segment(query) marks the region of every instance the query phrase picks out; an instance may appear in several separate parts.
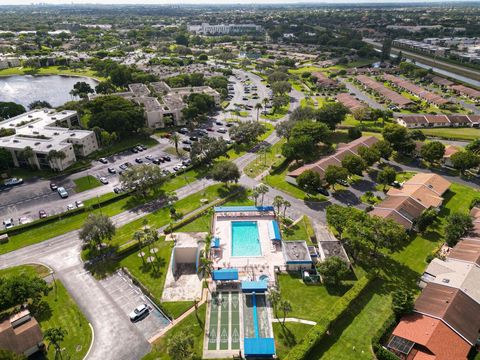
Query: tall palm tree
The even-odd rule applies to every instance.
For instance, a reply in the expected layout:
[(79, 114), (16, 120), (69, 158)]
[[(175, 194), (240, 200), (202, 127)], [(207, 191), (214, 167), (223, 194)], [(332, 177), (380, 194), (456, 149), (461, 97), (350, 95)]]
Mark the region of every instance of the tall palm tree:
[(272, 205), (275, 207), (277, 215), (278, 216), (280, 212), (280, 208), (283, 206), (284, 202), (284, 200), (282, 196), (277, 195), (276, 197), (275, 195)]
[[(200, 263), (198, 268), (197, 273), (202, 275), (208, 279), (208, 278), (212, 276), (213, 272), (213, 261), (205, 256), (203, 253), (200, 259)], [(207, 288), (209, 292), (211, 292), (208, 280), (207, 281)]]
[(34, 156), (35, 155), (33, 150), (30, 146), (26, 146), (21, 153), (21, 157), (25, 160), (26, 160), (28, 164), (32, 167), (33, 167), (32, 159)]
[(266, 113), (266, 107), (269, 102), (269, 99), (267, 98), (263, 98), (262, 102), (264, 106), (264, 110)]
[(269, 192), (269, 189), (265, 184), (261, 183), (255, 187), (257, 191), (261, 196), (261, 206), (265, 205), (264, 204), (264, 195)]
[(291, 203), (287, 200), (286, 199), (283, 203), (283, 217), (285, 218), (286, 211), (290, 206), (291, 208)]
[(139, 230), (134, 233), (133, 238), (135, 240), (138, 242), (139, 251), (140, 257), (141, 255), (143, 265), (145, 265), (145, 261), (144, 254), (142, 250), (143, 246), (143, 240), (144, 236), (143, 231)]
[(60, 358), (61, 360), (62, 356), (61, 343), (64, 339), (67, 334), (66, 330), (60, 327), (56, 328), (50, 328), (45, 331), (44, 335), (44, 339), (48, 342), (48, 347), (46, 348), (51, 348), (49, 347), (53, 346), (55, 350), (55, 359)]
[(179, 154), (178, 147), (181, 139), (178, 133), (173, 133), (170, 138), (169, 140), (170, 144), (174, 145), (177, 155)]
[(283, 326), (285, 326), (286, 315), (292, 311), (292, 307), (291, 303), (287, 300), (282, 300), (280, 304), (280, 307), (283, 313)]
[(252, 196), (254, 200), (255, 204), (256, 207), (257, 205), (258, 199), (260, 195), (260, 194), (256, 188), (255, 188), (253, 189), (252, 190)]
[(270, 288), (269, 292), (268, 293), (268, 299), (271, 304), (274, 311), (274, 314), (277, 319), (278, 319), (278, 306), (281, 300), (280, 293), (276, 288)]
[(54, 164), (54, 168), (57, 170), (60, 170), (59, 160), (63, 160), (66, 158), (66, 154), (62, 151), (51, 150), (47, 155), (47, 159), (49, 162)]
[(255, 106), (256, 111), (257, 113), (256, 115), (257, 119), (257, 123), (259, 120), (259, 112), (262, 108), (262, 104), (261, 103), (257, 103)]

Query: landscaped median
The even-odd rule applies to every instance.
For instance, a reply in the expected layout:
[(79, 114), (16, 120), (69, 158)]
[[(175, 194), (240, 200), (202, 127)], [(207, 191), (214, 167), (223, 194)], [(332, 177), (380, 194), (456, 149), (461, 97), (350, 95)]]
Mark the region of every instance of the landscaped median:
[(334, 325), (336, 320), (342, 317), (349, 309), (351, 305), (365, 290), (375, 277), (371, 276), (365, 276), (356, 282), (356, 284), (339, 299), (328, 312), (327, 312), (319, 319), (314, 327), (308, 331), (299, 344), (292, 349), (285, 358), (285, 360), (303, 360), (307, 358), (310, 353), (328, 334), (329, 329)]

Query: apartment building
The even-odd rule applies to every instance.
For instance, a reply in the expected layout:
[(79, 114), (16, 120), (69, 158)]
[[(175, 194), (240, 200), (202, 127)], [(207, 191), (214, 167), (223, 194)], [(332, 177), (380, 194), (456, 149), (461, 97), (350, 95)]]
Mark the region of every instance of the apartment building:
[[(74, 111), (67, 110), (60, 112), (46, 108), (33, 110), (9, 119), (0, 122), (0, 128), (9, 129), (15, 134), (0, 138), (0, 147), (10, 152), (15, 166), (32, 166), (38, 169), (46, 168), (61, 171), (74, 164), (78, 156), (86, 156), (98, 149), (98, 144), (94, 132), (85, 130), (70, 129), (74, 126), (79, 126), (78, 114)], [(26, 158), (25, 151), (28, 147), (34, 152), (30, 158)], [(55, 152), (62, 152), (64, 156), (55, 156)]]
[(480, 115), (473, 115), (457, 114), (445, 115), (439, 114), (435, 115), (429, 114), (402, 114), (396, 117), (396, 122), (400, 125), (409, 128), (446, 127), (473, 127), (477, 128), (480, 127)]
[(264, 29), (259, 25), (251, 24), (223, 24), (211, 25), (207, 23), (203, 23), (200, 25), (189, 25), (187, 28), (189, 32), (205, 35), (215, 35), (238, 34), (251, 33), (260, 32)]

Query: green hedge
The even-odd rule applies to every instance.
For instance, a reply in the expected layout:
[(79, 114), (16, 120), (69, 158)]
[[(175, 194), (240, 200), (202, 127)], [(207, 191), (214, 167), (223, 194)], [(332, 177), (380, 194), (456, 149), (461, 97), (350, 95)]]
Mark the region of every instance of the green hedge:
[(388, 317), (381, 327), (372, 338), (372, 347), (375, 354), (378, 360), (400, 360), (397, 356), (389, 351), (383, 348), (382, 344), (386, 343), (390, 335), (397, 323), (397, 319), (393, 313), (392, 315)]
[(32, 222), (23, 225), (17, 226), (11, 229), (7, 230), (1, 230), (0, 235), (3, 234), (8, 233), (8, 235), (15, 235), (21, 233), (26, 230), (47, 224), (59, 220), (57, 219), (66, 218), (78, 214), (82, 212), (88, 211), (93, 208), (94, 209), (105, 206), (111, 203), (130, 195), (129, 193), (123, 193), (119, 195), (111, 198), (106, 199), (94, 204), (80, 208), (76, 208), (65, 212), (49, 216), (45, 218), (36, 220)]
[(341, 297), (333, 306), (330, 311), (325, 314), (306, 334), (299, 344), (292, 348), (285, 358), (285, 360), (301, 360), (305, 359), (315, 346), (319, 344), (326, 335), (328, 330), (334, 322), (348, 311), (351, 303), (361, 295), (374, 278), (373, 276), (366, 276), (357, 281), (354, 286)]

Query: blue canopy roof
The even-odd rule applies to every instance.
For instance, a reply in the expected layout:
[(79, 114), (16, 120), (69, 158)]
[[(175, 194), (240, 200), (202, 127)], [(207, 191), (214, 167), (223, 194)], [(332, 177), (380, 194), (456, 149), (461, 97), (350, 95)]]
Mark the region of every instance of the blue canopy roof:
[(246, 357), (272, 357), (275, 353), (275, 347), (273, 338), (244, 338), (244, 353)]
[(268, 223), (268, 232), (270, 240), (281, 240), (281, 235), (279, 226), (277, 222), (278, 221), (272, 220)]
[(253, 292), (264, 292), (267, 290), (268, 286), (268, 282), (263, 280), (264, 281), (242, 281), (241, 285), (242, 289), (242, 292), (248, 293)]
[(260, 211), (274, 211), (274, 210), (273, 206), (220, 206), (218, 207), (214, 207), (214, 211), (217, 212), (241, 212)]
[(211, 248), (219, 248), (220, 246), (220, 238), (218, 237), (213, 237), (211, 241)]
[(238, 280), (239, 276), (238, 273), (238, 269), (234, 268), (223, 268), (225, 269), (215, 270), (213, 272), (212, 277), (214, 281), (223, 281), (234, 280)]

